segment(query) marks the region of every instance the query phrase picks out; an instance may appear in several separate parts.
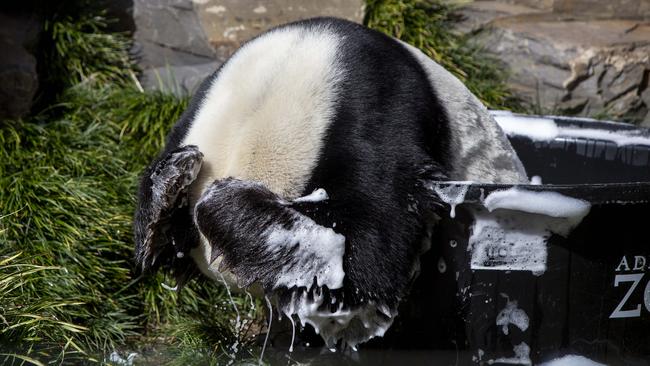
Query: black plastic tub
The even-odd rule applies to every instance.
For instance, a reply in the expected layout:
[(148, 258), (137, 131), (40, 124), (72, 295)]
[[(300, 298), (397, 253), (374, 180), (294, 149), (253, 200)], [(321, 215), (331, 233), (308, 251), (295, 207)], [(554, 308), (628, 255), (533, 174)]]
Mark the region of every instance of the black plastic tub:
[(650, 365), (650, 131), (625, 124), (573, 118), (522, 116), (495, 111), (494, 116), (502, 126), (535, 184), (502, 185), (455, 182), (431, 184), (451, 204), (433, 235), (431, 249), (421, 257), (421, 271), (407, 300), (399, 306), (399, 315), (384, 337), (371, 340), (357, 352), (347, 351), (333, 353), (313, 346), (320, 344), (318, 336), (301, 334), (307, 341), (298, 342), (290, 357), (287, 352), (292, 336), (290, 323), (273, 325), (278, 333), (268, 351), (275, 363), (286, 363), (287, 359), (318, 365), (500, 365), (600, 365)]
[[(629, 125), (580, 119), (520, 116), (498, 113), (496, 117), (508, 135), (535, 184), (513, 186), (461, 182), (436, 184), (431, 187), (454, 209), (454, 217), (445, 216), (433, 241), (434, 245), (414, 292), (435, 314), (424, 330), (410, 324), (401, 324), (426, 338), (425, 332), (437, 334), (428, 346), (444, 346), (445, 339), (451, 339), (454, 346), (471, 352), (461, 354), (460, 364), (540, 364), (570, 355), (609, 365), (649, 365), (650, 359), (650, 132)], [(405, 309), (402, 315), (417, 317), (430, 311), (423, 309)], [(568, 365), (579, 358), (564, 358)]]

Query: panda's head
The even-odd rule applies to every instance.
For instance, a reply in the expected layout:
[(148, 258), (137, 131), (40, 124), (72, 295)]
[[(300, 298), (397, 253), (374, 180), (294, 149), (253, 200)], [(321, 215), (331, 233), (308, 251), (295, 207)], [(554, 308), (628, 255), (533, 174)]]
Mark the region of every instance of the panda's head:
[(188, 198), (189, 187), (196, 177), (201, 167), (203, 154), (194, 146), (186, 146), (165, 154), (164, 158), (155, 160), (145, 171), (140, 183), (137, 206), (134, 218), (135, 256), (136, 262), (142, 271), (154, 271), (161, 268), (174, 275), (179, 284), (186, 282), (195, 272), (193, 262), (187, 253), (198, 244), (198, 232), (194, 224)]

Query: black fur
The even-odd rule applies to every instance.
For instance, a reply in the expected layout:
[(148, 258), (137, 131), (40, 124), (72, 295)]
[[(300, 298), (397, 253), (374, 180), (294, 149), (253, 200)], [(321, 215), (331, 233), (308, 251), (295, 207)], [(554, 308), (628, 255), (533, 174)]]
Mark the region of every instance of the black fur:
[[(348, 71), (341, 86), (336, 115), (326, 137), (321, 157), (306, 188), (306, 193), (318, 187), (325, 187), (330, 195), (329, 213), (317, 212), (313, 219), (320, 224), (333, 219), (337, 224), (336, 230), (346, 237), (345, 274), (345, 297), (353, 304), (366, 299), (378, 299), (393, 307), (404, 294), (410, 282), (414, 260), (419, 253), (431, 197), (420, 185), (421, 179), (431, 175), (447, 176), (449, 140), (448, 121), (438, 100), (438, 96), (433, 90), (422, 67), (404, 47), (391, 38), (353, 23), (335, 21), (337, 32), (346, 37), (339, 58)], [(419, 213), (409, 212), (408, 208), (412, 200), (426, 206)]]
[[(296, 205), (285, 201), (260, 183), (227, 178), (215, 182), (205, 193), (196, 207), (196, 220), (199, 230), (213, 245), (212, 261), (221, 255), (225, 256), (221, 265), (236, 275), (240, 285), (244, 288), (257, 281), (267, 291), (272, 291), (279, 276), (289, 270), (297, 269), (306, 277), (310, 277), (309, 273), (320, 265), (317, 258), (305, 258), (301, 260), (295, 254), (303, 249), (300, 243), (276, 246), (271, 249), (268, 244), (269, 229), (280, 228), (289, 232), (310, 229), (309, 224), (314, 223), (294, 209)], [(306, 202), (303, 206), (311, 205)]]
[(192, 271), (182, 270), (182, 268), (191, 268), (191, 258), (185, 256), (189, 250), (196, 245), (198, 238), (198, 233), (192, 222), (188, 198), (190, 184), (195, 180), (201, 166), (203, 154), (194, 146), (186, 146), (171, 151), (161, 159), (157, 160), (145, 171), (139, 190), (139, 205), (136, 211), (134, 221), (134, 234), (136, 245), (136, 261), (142, 270), (156, 269), (161, 266), (166, 266), (178, 275), (178, 279), (182, 282)]
[[(318, 18), (287, 25), (291, 27), (317, 28), (325, 25), (342, 37), (338, 61), (344, 67), (346, 76), (340, 85), (335, 114), (324, 141), (319, 160), (305, 188), (305, 195), (318, 188), (325, 188), (331, 198), (327, 203), (288, 206), (281, 204), (282, 199), (258, 184), (241, 184), (234, 180), (217, 181), (208, 193), (212, 198), (202, 199), (196, 208), (196, 221), (202, 233), (217, 247), (213, 257), (224, 254), (225, 262), (245, 285), (258, 280), (268, 289), (284, 263), (290, 260), (291, 251), (270, 256), (257, 245), (266, 226), (280, 223), (290, 229), (295, 223), (295, 215), (306, 215), (322, 226), (331, 227), (346, 237), (344, 263), (345, 279), (342, 291), (348, 307), (374, 299), (394, 308), (405, 294), (412, 279), (413, 267), (427, 223), (434, 214), (436, 204), (427, 190), (422, 187), (422, 180), (444, 178), (450, 170), (449, 157), (450, 142), (449, 122), (439, 101), (445, 90), (433, 90), (421, 65), (403, 46), (391, 38), (357, 24), (333, 18)], [(217, 70), (201, 87), (186, 112), (170, 133), (163, 160), (177, 148), (187, 133), (209, 87), (221, 70)], [(137, 259), (144, 265), (149, 257), (141, 253), (148, 220), (161, 220), (150, 213), (150, 197), (147, 193), (151, 185), (148, 171), (142, 181), (139, 212), (136, 216)], [(182, 225), (173, 224), (178, 231), (188, 230), (188, 246), (196, 245), (195, 228), (188, 217), (190, 211), (175, 211), (185, 217)], [(156, 249), (162, 251), (169, 241), (165, 235)]]

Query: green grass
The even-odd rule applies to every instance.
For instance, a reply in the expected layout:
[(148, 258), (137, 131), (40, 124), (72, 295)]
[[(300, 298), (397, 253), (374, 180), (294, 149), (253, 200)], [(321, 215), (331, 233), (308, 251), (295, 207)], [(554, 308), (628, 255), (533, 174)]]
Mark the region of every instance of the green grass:
[(141, 279), (133, 269), (131, 224), (138, 173), (161, 147), (164, 134), (185, 107), (186, 101), (158, 93), (141, 93), (136, 88), (105, 86), (86, 81), (68, 90), (57, 107), (62, 117), (45, 122), (46, 117), (38, 116), (30, 121), (5, 124), (0, 131), (0, 213), (0, 314), (5, 325), (0, 332), (0, 345), (13, 348), (32, 358), (48, 360), (101, 360), (101, 354), (123, 345), (136, 336), (157, 336), (163, 330), (194, 323), (202, 325), (174, 335), (171, 344), (181, 344), (185, 336), (210, 340), (211, 344), (229, 344), (234, 338), (234, 330), (229, 321), (232, 317), (232, 310), (222, 289), (211, 283), (196, 282), (184, 290), (179, 300), (177, 294), (160, 288), (161, 276)]
[[(197, 354), (208, 355), (216, 360), (231, 357), (234, 352), (230, 347), (236, 340), (245, 346), (253, 333), (235, 329), (233, 308), (222, 287), (206, 281), (196, 280), (179, 294), (162, 289), (163, 275), (142, 278), (133, 267), (132, 219), (138, 175), (163, 146), (165, 134), (187, 106), (187, 100), (157, 92), (141, 92), (131, 78), (132, 68), (126, 51), (128, 44), (123, 36), (101, 33), (106, 21), (98, 17), (84, 18), (78, 24), (69, 18), (51, 25), (56, 31), (57, 56), (53, 56), (53, 72), (69, 85), (46, 110), (23, 121), (3, 121), (0, 126), (0, 324), (0, 364), (100, 362), (113, 350), (131, 350), (153, 344), (184, 351), (167, 354), (170, 362)], [(246, 318), (247, 326), (260, 321), (255, 308)], [(250, 306), (246, 297), (234, 297), (240, 310)]]
[[(49, 93), (40, 112), (24, 120), (0, 122), (0, 325), (0, 364), (102, 363), (114, 349), (125, 355), (132, 350), (144, 354), (138, 362), (146, 364), (211, 364), (256, 357), (250, 342), (263, 326), (263, 312), (245, 296), (234, 296), (233, 300), (242, 315), (243, 325), (236, 327), (234, 307), (222, 286), (202, 279), (192, 281), (180, 294), (163, 289), (161, 283), (167, 281), (162, 274), (142, 276), (135, 270), (133, 262), (132, 219), (138, 175), (163, 146), (165, 135), (187, 105), (187, 99), (157, 92), (142, 92), (134, 79), (136, 71), (127, 51), (131, 45), (128, 36), (106, 32), (107, 20), (97, 10), (82, 11), (72, 6), (76, 11), (57, 13), (48, 20), (46, 34), (50, 43), (42, 48), (48, 62), (43, 77)], [(462, 40), (446, 30), (450, 9), (436, 2), (368, 0), (367, 24), (418, 46), (458, 76), (491, 107), (503, 107), (509, 97), (495, 68)], [(89, 2), (79, 1), (83, 9)]]

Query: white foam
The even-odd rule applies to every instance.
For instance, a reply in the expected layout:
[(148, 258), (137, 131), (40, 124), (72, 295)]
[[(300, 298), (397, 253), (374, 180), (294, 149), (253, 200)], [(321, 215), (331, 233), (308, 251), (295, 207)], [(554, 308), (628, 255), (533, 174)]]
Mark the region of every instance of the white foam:
[(370, 301), (359, 307), (344, 309), (342, 302), (335, 311), (331, 311), (329, 306), (322, 307), (325, 298), (319, 293), (314, 293), (311, 297), (304, 291), (300, 293), (294, 293), (290, 301), (280, 309), (287, 316), (297, 315), (302, 326), (309, 324), (314, 327), (315, 331), (323, 338), (328, 348), (335, 347), (338, 341), (342, 340), (349, 346), (353, 347), (370, 339), (383, 336), (392, 324), (394, 318), (397, 314), (396, 310), (391, 310), (386, 306)]
[(331, 229), (319, 225), (309, 218), (301, 216), (293, 229), (287, 230), (280, 226), (273, 226), (268, 230), (266, 243), (268, 251), (275, 252), (297, 246), (289, 263), (285, 265), (273, 288), (285, 287), (290, 288), (295, 287), (311, 287), (315, 277), (318, 287), (326, 286), (330, 289), (342, 288), (344, 275), (343, 266), (343, 257), (345, 249), (345, 237)]
[(237, 306), (231, 294), (229, 285), (221, 272), (218, 272), (220, 276), (221, 281), (224, 285), (226, 289), (229, 300), (236, 314), (235, 324), (235, 328), (238, 336), (241, 329), (241, 318), (238, 307)]
[(555, 139), (560, 133), (559, 129), (553, 119), (526, 117), (522, 118), (515, 115), (498, 115), (494, 117), (499, 125), (507, 135), (511, 135), (526, 136), (534, 140), (538, 140), (547, 141)]
[(431, 183), (426, 187), (435, 191), (439, 198), (444, 202), (450, 205), (450, 217), (455, 219), (455, 209), (457, 205), (463, 203), (468, 189), (472, 182), (468, 181), (448, 181), (450, 182)]
[(134, 362), (135, 358), (139, 356), (137, 353), (133, 352), (129, 353), (126, 358), (123, 358), (117, 351), (113, 351), (109, 356), (108, 360), (110, 364), (112, 364), (118, 366), (132, 366)]
[(491, 212), (497, 209), (506, 209), (539, 214), (553, 217), (572, 218), (577, 218), (582, 219), (590, 210), (591, 206), (589, 202), (560, 194), (556, 192), (548, 191), (544, 191), (538, 192), (525, 190), (514, 187), (506, 190), (495, 191), (489, 194), (483, 201), (484, 206)]
[(290, 353), (293, 352), (294, 346), (295, 337), (295, 333), (296, 329), (295, 322), (292, 316), (288, 316), (289, 319), (292, 325), (292, 333), (291, 344), (289, 350)]
[(542, 185), (542, 178), (539, 176), (533, 176), (532, 178), (531, 176), (530, 184), (533, 185)]
[(268, 308), (269, 310), (269, 319), (267, 331), (262, 348), (259, 359), (259, 364), (262, 364), (264, 354), (268, 341), (271, 330), (272, 323), (273, 317), (273, 311), (271, 303), (268, 297), (266, 296), (265, 295), (265, 300)]
[(556, 192), (534, 192), (516, 188), (491, 192), (482, 202), (486, 209), (475, 209), (474, 214), (475, 220), (467, 249), (471, 252), (471, 269), (531, 271), (538, 276), (546, 271), (547, 250), (547, 241), (553, 233), (566, 237), (570, 232), (589, 212), (591, 205), (585, 201), (562, 195)]
[(509, 270), (528, 271), (536, 273), (543, 273), (546, 269), (547, 252), (546, 241), (550, 236), (549, 226), (562, 219), (556, 219), (551, 222), (543, 217), (519, 212), (507, 211), (491, 213), (483, 211), (477, 211), (474, 215), (475, 220), (469, 240), (468, 249), (471, 253), (471, 269), (511, 271)]
[(522, 331), (526, 331), (529, 326), (529, 318), (523, 310), (518, 308), (518, 302), (508, 300), (505, 308), (501, 310), (496, 319), (496, 325), (501, 327), (502, 331), (505, 335), (509, 335), (509, 325), (511, 324), (517, 327)]
[(619, 146), (634, 145), (641, 145), (650, 146), (650, 136), (643, 136), (638, 130), (610, 130), (590, 128), (564, 127), (558, 126), (552, 118), (548, 118), (526, 117), (509, 114), (495, 114), (495, 119), (507, 135), (525, 136), (535, 141), (549, 141), (559, 138), (572, 138), (605, 141), (612, 142)]
[(522, 365), (532, 365), (530, 358), (530, 348), (525, 342), (521, 342), (519, 345), (514, 346), (513, 350), (515, 354), (514, 357), (498, 358), (499, 359), (490, 360), (489, 359), (487, 363), (491, 365), (495, 363), (507, 364)]
[(540, 364), (540, 366), (606, 366), (605, 364), (599, 363), (589, 359), (583, 356), (577, 355), (565, 355), (565, 356), (551, 360)]
[(310, 194), (306, 196), (300, 197), (293, 200), (293, 202), (318, 202), (330, 199), (325, 189), (321, 188), (315, 190)]
[(638, 132), (634, 131), (627, 131), (623, 130), (615, 131), (594, 129), (578, 128), (560, 128), (560, 137), (573, 138), (578, 138), (595, 140), (610, 141), (619, 146), (634, 145), (641, 145), (650, 146), (650, 138), (645, 136), (638, 135)]

